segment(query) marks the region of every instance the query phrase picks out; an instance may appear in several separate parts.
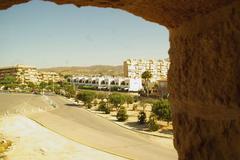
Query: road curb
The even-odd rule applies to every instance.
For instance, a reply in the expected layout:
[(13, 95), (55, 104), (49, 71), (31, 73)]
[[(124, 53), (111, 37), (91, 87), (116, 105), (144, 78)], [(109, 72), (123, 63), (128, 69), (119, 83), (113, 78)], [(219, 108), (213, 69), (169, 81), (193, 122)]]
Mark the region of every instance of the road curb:
[[(109, 121), (121, 127), (129, 130), (134, 132), (146, 135), (157, 137), (171, 139), (173, 139), (173, 137), (161, 135), (158, 135), (150, 133), (143, 132), (138, 130), (126, 127), (123, 125), (121, 125), (112, 121), (107, 118), (104, 117), (97, 113), (92, 111), (91, 109), (87, 109), (83, 107), (81, 107), (87, 111), (96, 115), (99, 117), (104, 118), (104, 119)], [(64, 97), (65, 99), (71, 102), (72, 102), (71, 100), (65, 97)]]
[(144, 132), (134, 129), (126, 127), (123, 125), (116, 123), (112, 121), (107, 118), (104, 117), (97, 113), (92, 111), (93, 110), (83, 108), (89, 112), (94, 114), (97, 115), (97, 116), (109, 121), (112, 122), (112, 123), (117, 125), (121, 127), (129, 130), (130, 131), (131, 131), (142, 134), (156, 137), (165, 138), (169, 139), (173, 139), (173, 137), (166, 136), (162, 135), (158, 135)]

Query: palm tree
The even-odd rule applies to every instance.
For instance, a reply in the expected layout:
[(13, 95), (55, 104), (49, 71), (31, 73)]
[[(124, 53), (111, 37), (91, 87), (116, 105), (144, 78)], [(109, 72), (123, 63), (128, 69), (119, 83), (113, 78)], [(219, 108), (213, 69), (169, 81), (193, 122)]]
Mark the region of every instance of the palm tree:
[(146, 72), (143, 72), (141, 76), (142, 78), (143, 80), (144, 78), (145, 87), (147, 95), (148, 97), (149, 95), (149, 84), (151, 77), (152, 79), (152, 74), (148, 71), (144, 71)]

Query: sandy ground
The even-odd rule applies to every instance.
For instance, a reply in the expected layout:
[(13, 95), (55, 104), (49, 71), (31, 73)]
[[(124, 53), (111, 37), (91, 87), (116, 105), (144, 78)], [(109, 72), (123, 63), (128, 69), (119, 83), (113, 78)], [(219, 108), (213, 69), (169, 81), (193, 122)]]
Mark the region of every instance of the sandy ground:
[(23, 116), (17, 115), (13, 116), (9, 116), (0, 118), (0, 132), (8, 139), (13, 141), (13, 145), (6, 154), (7, 156), (7, 160), (123, 160), (123, 158), (103, 152), (97, 150), (80, 144), (70, 140), (51, 131), (41, 126), (35, 122)]

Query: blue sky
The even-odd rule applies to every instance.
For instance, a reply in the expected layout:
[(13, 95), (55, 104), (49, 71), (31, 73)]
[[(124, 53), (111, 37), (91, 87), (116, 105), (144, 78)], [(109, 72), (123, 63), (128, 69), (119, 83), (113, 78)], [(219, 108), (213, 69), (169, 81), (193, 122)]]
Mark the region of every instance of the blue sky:
[(157, 24), (146, 21), (140, 17), (138, 17), (124, 11), (116, 9), (107, 9), (92, 7), (86, 7), (78, 8), (72, 5), (64, 5), (58, 6), (53, 3), (36, 0), (27, 3), (11, 7), (7, 10), (0, 11), (0, 66), (6, 66), (18, 64), (27, 64), (39, 67), (70, 66), (84, 66), (101, 64), (112, 65), (120, 65), (125, 59), (132, 58), (151, 58), (156, 59), (168, 57), (169, 39), (169, 34), (166, 28)]

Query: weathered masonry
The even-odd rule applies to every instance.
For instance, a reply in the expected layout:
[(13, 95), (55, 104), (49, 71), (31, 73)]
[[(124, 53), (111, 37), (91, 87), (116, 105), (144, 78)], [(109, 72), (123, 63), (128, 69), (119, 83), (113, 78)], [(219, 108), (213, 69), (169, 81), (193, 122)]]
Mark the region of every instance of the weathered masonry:
[[(84, 6), (90, 6), (118, 8), (127, 11), (150, 21), (166, 26), (170, 32), (170, 48), (169, 52), (171, 63), (169, 74), (169, 87), (171, 95), (171, 101), (173, 112), (174, 136), (175, 134), (174, 144), (178, 152), (179, 160), (236, 160), (240, 159), (240, 0), (51, 0), (58, 4), (72, 3), (79, 7)], [(12, 5), (26, 2), (29, 0), (1, 0), (0, 5), (0, 9), (6, 9)]]

